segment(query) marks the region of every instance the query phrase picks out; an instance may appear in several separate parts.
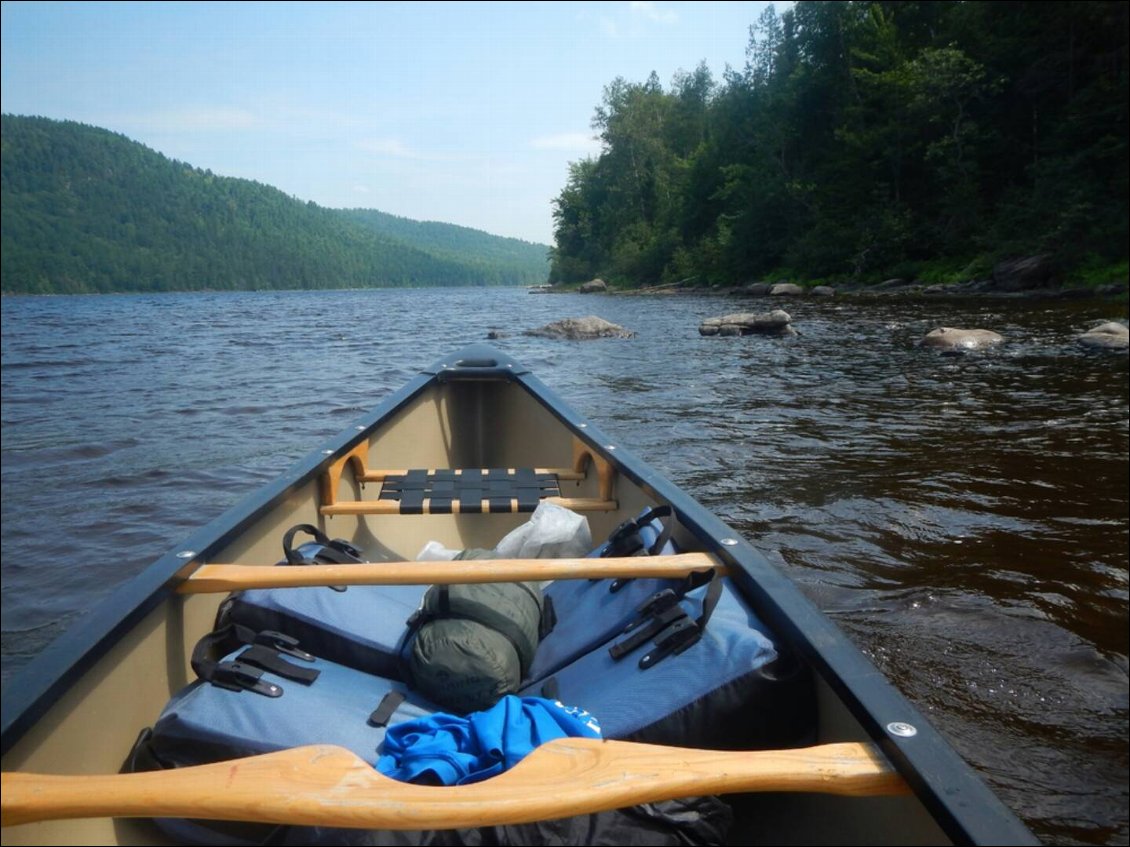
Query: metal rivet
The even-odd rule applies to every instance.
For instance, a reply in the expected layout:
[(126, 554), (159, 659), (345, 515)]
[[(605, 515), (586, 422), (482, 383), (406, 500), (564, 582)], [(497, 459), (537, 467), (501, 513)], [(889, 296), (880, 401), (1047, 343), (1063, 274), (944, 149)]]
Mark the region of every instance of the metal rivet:
[(614, 451), (617, 447), (614, 445), (606, 445), (606, 449), (610, 451)]
[(189, 550), (184, 550), (186, 551), (181, 551), (176, 554), (177, 558), (184, 559), (192, 559), (196, 555), (195, 551)]
[(918, 733), (916, 727), (911, 724), (904, 722), (892, 722), (887, 725), (888, 732), (896, 736), (909, 738), (914, 736)]
[(359, 425), (354, 428), (359, 432), (361, 432), (365, 431), (366, 427), (363, 425)]
[(731, 537), (721, 538), (720, 543), (726, 546), (735, 546), (739, 543), (737, 539)]
[(582, 429), (587, 428), (587, 423), (583, 422), (577, 424), (578, 427)]
[(331, 449), (326, 449), (320, 452), (324, 455), (328, 456), (333, 455), (334, 451)]

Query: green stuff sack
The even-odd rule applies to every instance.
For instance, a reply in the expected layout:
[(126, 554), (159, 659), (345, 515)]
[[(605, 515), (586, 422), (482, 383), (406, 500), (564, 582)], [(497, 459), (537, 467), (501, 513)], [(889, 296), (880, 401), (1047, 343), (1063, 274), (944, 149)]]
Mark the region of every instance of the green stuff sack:
[[(407, 677), (415, 690), (439, 705), (460, 714), (489, 708), (505, 695), (517, 692), (542, 635), (545, 603), (537, 583), (516, 582), (433, 586), (425, 594), (421, 607), (410, 621), (404, 654)], [(489, 555), (489, 551), (465, 551), (461, 558), (477, 558)]]

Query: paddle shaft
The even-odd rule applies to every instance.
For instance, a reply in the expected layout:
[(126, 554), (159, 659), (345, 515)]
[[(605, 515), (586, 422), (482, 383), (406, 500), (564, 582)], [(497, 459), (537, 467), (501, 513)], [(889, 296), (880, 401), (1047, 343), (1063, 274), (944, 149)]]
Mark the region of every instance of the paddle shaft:
[(392, 781), (350, 751), (334, 746), (307, 746), (254, 757), (175, 770), (129, 774), (67, 776), (4, 772), (0, 789), (3, 827), (51, 819), (95, 817), (184, 817), (284, 824), (411, 830), (456, 828), (523, 823), (607, 810), (680, 797), (755, 791), (812, 792), (865, 796), (909, 793), (907, 786), (871, 745), (844, 742), (803, 749), (745, 752), (698, 750), (592, 739), (567, 738), (547, 742), (506, 773), (480, 783), (443, 789)]
[(671, 555), (612, 558), (515, 559), (391, 562), (337, 565), (332, 564), (277, 566), (219, 564), (201, 565), (177, 588), (180, 593), (217, 593), (258, 588), (346, 585), (416, 585), (553, 580), (567, 578), (581, 579), (667, 577), (682, 577), (694, 572), (720, 567), (715, 559), (703, 552)]

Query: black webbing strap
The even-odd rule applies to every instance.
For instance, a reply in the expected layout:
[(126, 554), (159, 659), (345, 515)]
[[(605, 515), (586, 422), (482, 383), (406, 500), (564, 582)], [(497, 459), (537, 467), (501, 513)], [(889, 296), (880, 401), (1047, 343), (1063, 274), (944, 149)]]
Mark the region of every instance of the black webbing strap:
[(406, 700), (406, 696), (402, 692), (396, 691), (389, 691), (381, 700), (377, 707), (368, 718), (368, 723), (373, 726), (378, 727), (386, 726), (398, 707)]
[[(230, 690), (250, 690), (272, 697), (282, 696), (282, 688), (261, 679), (264, 669), (307, 686), (319, 676), (319, 670), (298, 665), (283, 658), (282, 653), (311, 663), (315, 657), (298, 648), (298, 643), (295, 639), (274, 631), (257, 632), (250, 628), (237, 624), (230, 624), (201, 638), (193, 650), (191, 665), (200, 679)], [(242, 646), (249, 647), (233, 660), (222, 660)]]
[(672, 623), (687, 617), (686, 612), (676, 603), (656, 612), (646, 624), (635, 629), (629, 637), (613, 645), (609, 650), (610, 656), (614, 659), (619, 659), (658, 635)]
[(238, 656), (238, 662), (252, 665), (275, 674), (281, 677), (309, 685), (319, 676), (320, 670), (308, 667), (303, 667), (285, 659), (278, 653), (262, 644), (254, 644)]
[[(671, 538), (675, 521), (671, 519), (661, 522), (661, 529), (655, 541), (649, 546), (645, 545), (641, 533), (642, 528), (661, 518), (670, 518), (673, 509), (668, 505), (662, 505), (649, 510), (637, 518), (626, 521), (614, 530), (601, 553), (601, 557), (624, 557), (640, 555), (658, 555)], [(615, 593), (624, 587), (632, 578), (615, 578), (609, 586), (610, 593)]]
[(211, 684), (228, 690), (239, 691), (247, 690), (274, 698), (282, 696), (284, 690), (279, 686), (261, 679), (263, 671), (253, 666), (237, 661), (226, 661), (217, 664), (212, 667), (206, 680)]
[(707, 624), (722, 594), (722, 581), (715, 571), (704, 598), (702, 612), (697, 620), (692, 621), (686, 616), (674, 622), (659, 634), (655, 640), (655, 647), (639, 660), (639, 666), (642, 671), (652, 667), (667, 656), (681, 653), (700, 640)]
[[(284, 534), (283, 547), (286, 565), (327, 564), (352, 564), (360, 562), (363, 554), (361, 550), (343, 539), (331, 539), (312, 524), (300, 524), (292, 527)], [(319, 546), (318, 551), (311, 557), (304, 556), (293, 548), (294, 537), (299, 531), (311, 535)], [(327, 587), (337, 592), (345, 592), (348, 586), (332, 585)]]
[(650, 640), (654, 641), (655, 647), (639, 660), (640, 668), (646, 670), (668, 655), (681, 653), (699, 640), (721, 596), (722, 583), (717, 571), (712, 569), (710, 573), (710, 581), (703, 600), (702, 611), (696, 621), (691, 619), (680, 603), (689, 591), (699, 586), (699, 580), (692, 574), (678, 590), (665, 589), (652, 595), (637, 610), (637, 615), (622, 631), (627, 637), (609, 647), (609, 655), (615, 660), (621, 659)]
[(536, 473), (532, 468), (517, 469), (466, 469), (457, 473), (453, 470), (411, 470), (404, 474), (386, 476), (377, 499), (398, 501), (400, 514), (449, 514), (457, 510), (462, 513), (511, 512), (533, 512), (543, 498), (560, 496), (560, 487), (556, 475), (548, 473)]

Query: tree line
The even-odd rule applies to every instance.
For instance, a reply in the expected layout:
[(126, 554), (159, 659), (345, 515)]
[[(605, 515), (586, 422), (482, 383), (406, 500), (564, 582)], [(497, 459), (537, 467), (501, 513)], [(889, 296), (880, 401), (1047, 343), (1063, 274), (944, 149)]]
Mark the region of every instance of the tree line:
[(0, 279), (4, 293), (62, 294), (137, 291), (352, 288), (386, 286), (543, 284), (548, 270), (546, 247), (447, 224), (420, 224), (390, 215), (321, 208), (254, 181), (222, 177), (168, 158), (121, 135), (74, 122), (4, 114), (0, 147)]
[(678, 74), (666, 90), (654, 73), (644, 83), (616, 79), (606, 87), (592, 123), (603, 145), (601, 154), (571, 164), (567, 184), (555, 200), (551, 282), (566, 284), (599, 276), (618, 284), (676, 282), (733, 284), (768, 278), (879, 281), (890, 276), (943, 282), (975, 278), (1003, 257), (1051, 253), (1069, 273), (1125, 271), (1128, 240), (1127, 122), (1128, 4), (1124, 2), (802, 2), (780, 14), (770, 7), (751, 28), (744, 68), (725, 70), (719, 83), (705, 65)]

